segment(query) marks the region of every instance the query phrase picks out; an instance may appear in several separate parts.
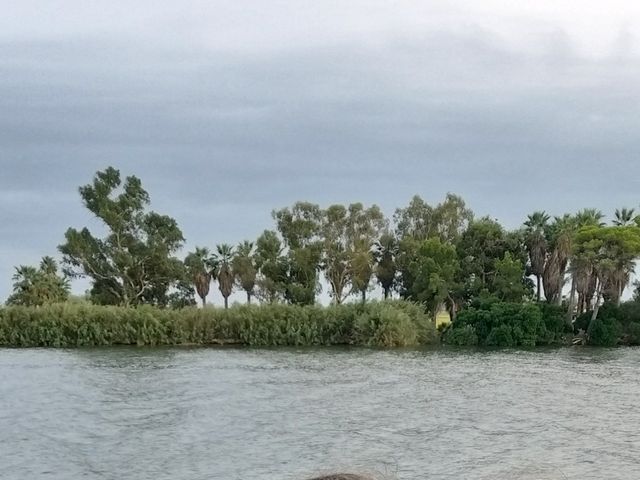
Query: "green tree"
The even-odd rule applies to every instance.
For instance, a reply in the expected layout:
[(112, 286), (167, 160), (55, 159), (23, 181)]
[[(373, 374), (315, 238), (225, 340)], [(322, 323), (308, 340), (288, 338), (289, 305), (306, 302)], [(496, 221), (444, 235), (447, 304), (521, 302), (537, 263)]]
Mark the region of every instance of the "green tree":
[(562, 217), (555, 217), (553, 222), (546, 225), (547, 258), (544, 265), (543, 274), (543, 286), (547, 303), (561, 305), (562, 299), (562, 291), (566, 281), (566, 273), (568, 264), (572, 249), (572, 241), (577, 228), (576, 219), (570, 215), (565, 215)]
[(411, 200), (407, 207), (397, 209), (394, 215), (394, 221), (396, 225), (396, 234), (398, 239), (411, 238), (418, 240), (425, 240), (434, 236), (437, 234), (437, 226), (434, 217), (434, 208), (427, 204), (419, 195), (415, 195)]
[(616, 209), (615, 213), (615, 217), (613, 221), (613, 226), (628, 226), (632, 224), (636, 218), (635, 213), (635, 209), (621, 208), (623, 209)]
[(347, 234), (349, 243), (351, 280), (353, 292), (360, 294), (363, 304), (366, 300), (366, 294), (370, 287), (371, 279), (374, 273), (376, 259), (374, 251), (375, 243), (381, 233), (389, 225), (380, 208), (376, 205), (366, 208), (360, 203), (356, 203), (349, 206), (348, 211)]
[(542, 297), (542, 279), (546, 262), (547, 252), (547, 242), (545, 233), (550, 217), (543, 211), (537, 211), (530, 215), (524, 224), (525, 228), (525, 243), (528, 251), (530, 264), (531, 273), (536, 277), (536, 289), (537, 301), (540, 302)]
[(256, 260), (254, 254), (254, 243), (249, 241), (245, 241), (236, 246), (236, 252), (232, 261), (232, 269), (237, 282), (241, 289), (245, 291), (247, 298), (247, 304), (251, 304), (251, 299), (254, 294), (256, 284), (257, 272)]
[(287, 300), (293, 304), (305, 305), (314, 304), (316, 294), (319, 290), (318, 274), (322, 256), (322, 244), (320, 236), (323, 215), (319, 206), (308, 202), (297, 202), (292, 207), (274, 211), (273, 216), (276, 221), (277, 228), (284, 241), (287, 252), (287, 274), (284, 293)]
[(505, 252), (504, 257), (495, 263), (496, 272), (492, 292), (498, 299), (504, 302), (521, 302), (530, 296), (532, 290), (525, 280), (525, 270), (524, 266), (520, 260), (513, 258), (510, 252)]
[(232, 268), (232, 264), (234, 256), (234, 250), (232, 246), (226, 243), (217, 245), (216, 248), (217, 253), (215, 257), (216, 261), (216, 268), (214, 278), (218, 280), (219, 289), (224, 299), (224, 303), (225, 309), (228, 309), (228, 298), (231, 294), (233, 290), (234, 280), (235, 277)]
[(459, 237), (473, 219), (473, 212), (467, 208), (463, 199), (456, 195), (448, 193), (444, 201), (435, 207), (430, 206), (418, 195), (414, 196), (407, 207), (396, 210), (394, 217), (396, 225), (396, 234), (399, 239), (411, 237), (419, 241), (438, 236), (442, 242), (455, 243)]
[[(591, 303), (595, 293), (596, 283), (596, 278), (593, 271), (593, 264), (583, 257), (577, 256), (572, 253), (570, 260), (569, 271), (571, 275), (571, 289), (569, 305), (567, 316), (567, 323), (571, 321), (575, 309), (580, 314), (585, 312), (591, 308)], [(603, 213), (595, 209), (585, 209), (578, 212), (574, 217), (575, 227), (574, 238), (576, 232), (583, 228), (590, 227), (600, 227), (604, 226), (603, 220), (604, 216)], [(577, 306), (575, 303), (577, 293)]]
[(442, 243), (439, 238), (432, 238), (421, 243), (411, 264), (412, 273), (414, 280), (409, 298), (416, 301), (423, 302), (434, 316), (448, 302), (453, 303), (452, 293), (456, 288), (456, 280), (459, 268), (459, 262), (456, 250), (453, 245)]
[(47, 256), (42, 258), (39, 268), (22, 265), (15, 268), (15, 273), (12, 278), (13, 282), (13, 291), (6, 303), (10, 305), (39, 306), (47, 304), (64, 302), (68, 299), (70, 291), (69, 280), (64, 276), (59, 274), (57, 263), (52, 257)]
[(393, 289), (395, 288), (397, 279), (397, 269), (396, 260), (398, 252), (398, 243), (394, 235), (390, 231), (386, 230), (380, 237), (376, 245), (377, 264), (376, 265), (376, 276), (383, 290), (384, 298), (388, 299)]
[(350, 249), (350, 240), (348, 232), (348, 212), (346, 207), (342, 205), (332, 205), (323, 212), (322, 231), (322, 241), (323, 245), (322, 258), (322, 269), (330, 288), (330, 294), (336, 304), (341, 304), (348, 295), (351, 278)]
[(217, 267), (216, 260), (211, 254), (208, 248), (196, 247), (195, 251), (188, 254), (185, 259), (184, 263), (186, 269), (186, 273), (201, 300), (203, 308), (206, 306), (206, 299), (210, 291), (210, 285)]
[(258, 276), (256, 282), (256, 294), (261, 300), (269, 303), (273, 303), (283, 298), (286, 287), (288, 263), (286, 259), (283, 255), (283, 248), (282, 243), (276, 232), (269, 230), (265, 230), (259, 237), (256, 242), (256, 251), (255, 255), (256, 265), (258, 269)]
[(464, 282), (466, 301), (483, 292), (488, 293), (492, 290), (497, 268), (496, 263), (504, 258), (506, 252), (519, 249), (519, 243), (515, 239), (508, 237), (501, 224), (487, 217), (473, 221), (462, 235), (456, 248), (459, 253), (461, 268), (460, 272), (461, 276), (460, 281)]
[(597, 318), (601, 301), (606, 292), (614, 291), (616, 296), (613, 301), (618, 302), (626, 285), (621, 280), (624, 276), (620, 273), (626, 271), (640, 255), (640, 228), (635, 226), (619, 227), (603, 227), (595, 226), (581, 229), (576, 236), (574, 246), (574, 256), (584, 262), (591, 264), (596, 280), (595, 302), (587, 333), (589, 335)]
[(93, 284), (92, 299), (128, 306), (143, 303), (166, 304), (168, 290), (182, 279), (183, 263), (173, 256), (184, 242), (183, 236), (174, 219), (147, 210), (150, 200), (139, 179), (133, 176), (128, 177), (122, 182), (119, 170), (110, 167), (97, 173), (92, 183), (80, 188), (80, 194), (85, 207), (105, 225), (108, 234), (103, 238), (96, 237), (86, 228), (79, 230), (69, 228), (65, 235), (65, 243), (59, 247), (64, 259), (67, 273), (73, 277), (89, 277)]

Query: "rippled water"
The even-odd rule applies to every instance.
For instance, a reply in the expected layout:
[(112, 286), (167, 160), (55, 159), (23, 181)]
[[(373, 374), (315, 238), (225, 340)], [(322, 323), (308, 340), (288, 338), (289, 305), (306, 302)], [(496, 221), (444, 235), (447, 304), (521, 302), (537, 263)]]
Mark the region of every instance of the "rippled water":
[(89, 350), (0, 350), (0, 479), (243, 479), (297, 479), (334, 469), (370, 472), (400, 479), (640, 479), (640, 349), (597, 350), (575, 349), (528, 352), (394, 351), (322, 349), (304, 350), (198, 349), (143, 349), (116, 348)]

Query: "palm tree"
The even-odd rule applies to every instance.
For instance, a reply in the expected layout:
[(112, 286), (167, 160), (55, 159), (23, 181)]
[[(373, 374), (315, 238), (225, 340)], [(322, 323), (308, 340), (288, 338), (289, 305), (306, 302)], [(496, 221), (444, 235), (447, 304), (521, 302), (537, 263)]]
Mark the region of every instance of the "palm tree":
[(390, 231), (385, 231), (380, 237), (375, 246), (377, 259), (376, 272), (376, 276), (384, 292), (384, 300), (388, 299), (396, 281), (397, 266), (395, 261), (398, 250), (398, 243), (394, 235)]
[(48, 275), (56, 275), (58, 269), (57, 262), (50, 256), (46, 256), (42, 258), (39, 268), (41, 272)]
[(219, 285), (219, 289), (224, 299), (225, 309), (228, 309), (228, 298), (232, 293), (234, 281), (234, 276), (231, 265), (233, 260), (234, 251), (231, 245), (225, 243), (216, 246), (217, 252), (216, 258), (217, 264), (216, 275), (215, 275)]
[[(578, 314), (583, 313), (590, 309), (597, 285), (596, 277), (592, 262), (588, 259), (580, 256), (572, 255), (571, 262), (572, 284), (572, 295), (570, 303), (569, 315), (573, 315), (573, 297), (577, 292), (577, 306), (576, 310)], [(586, 227), (601, 227), (605, 225), (603, 221), (604, 215), (600, 210), (594, 209), (583, 209), (576, 214), (574, 218), (576, 231)]]
[(623, 209), (616, 209), (615, 214), (615, 218), (612, 223), (616, 226), (627, 226), (631, 224), (635, 218), (635, 209), (621, 208)]
[(543, 275), (543, 285), (547, 302), (550, 303), (560, 305), (562, 300), (562, 290), (565, 284), (565, 275), (572, 249), (572, 242), (576, 227), (575, 218), (570, 215), (565, 215), (562, 217), (555, 217), (554, 222), (547, 227), (548, 252)]
[(246, 293), (247, 297), (247, 304), (250, 304), (256, 283), (257, 271), (256, 261), (254, 253), (254, 243), (249, 241), (244, 241), (237, 246), (235, 255), (232, 260), (232, 269), (238, 284)]
[(525, 223), (525, 243), (529, 256), (531, 267), (531, 272), (536, 276), (537, 284), (537, 302), (541, 301), (541, 294), (542, 290), (541, 285), (542, 276), (544, 272), (547, 253), (547, 243), (545, 235), (545, 231), (550, 217), (543, 211), (537, 211), (530, 215)]
[(215, 270), (215, 259), (210, 253), (208, 248), (204, 248), (196, 247), (195, 251), (187, 255), (184, 262), (187, 270), (187, 274), (191, 280), (202, 302), (202, 306), (206, 307), (206, 299), (210, 291), (210, 286)]

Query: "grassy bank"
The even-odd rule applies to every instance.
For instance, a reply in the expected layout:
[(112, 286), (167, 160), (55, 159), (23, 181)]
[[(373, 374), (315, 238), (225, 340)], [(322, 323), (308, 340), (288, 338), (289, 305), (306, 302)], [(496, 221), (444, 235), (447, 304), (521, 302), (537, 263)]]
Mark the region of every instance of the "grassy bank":
[(164, 310), (151, 307), (132, 308), (110, 307), (67, 303), (42, 307), (0, 307), (0, 346), (23, 347), (64, 347), (126, 345), (198, 345), (233, 344), (255, 346), (291, 346), (346, 345), (381, 346), (387, 347), (424, 345), (436, 342), (438, 337), (432, 322), (419, 305), (401, 301), (375, 302), (364, 305), (321, 306), (302, 307), (286, 305), (235, 306), (227, 310), (217, 308), (172, 310)]

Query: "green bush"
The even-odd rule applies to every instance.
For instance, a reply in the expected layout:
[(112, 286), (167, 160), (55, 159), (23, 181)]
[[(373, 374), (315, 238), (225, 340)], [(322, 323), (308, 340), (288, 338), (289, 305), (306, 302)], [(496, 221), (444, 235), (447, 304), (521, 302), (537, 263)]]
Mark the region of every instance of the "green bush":
[[(640, 302), (630, 301), (617, 306), (612, 303), (606, 303), (600, 307), (597, 318), (592, 327), (591, 333), (588, 339), (588, 344), (596, 346), (614, 346), (618, 344), (635, 345), (640, 345)], [(587, 331), (592, 316), (592, 312), (587, 312), (578, 317), (574, 323), (574, 327), (576, 332), (580, 330)]]
[(119, 345), (197, 345), (230, 344), (257, 346), (365, 345), (390, 347), (428, 344), (437, 341), (438, 336), (434, 325), (421, 306), (403, 301), (388, 301), (325, 307), (317, 306), (268, 305), (236, 306), (226, 310), (216, 308), (171, 310), (163, 310), (147, 306), (136, 308), (109, 307), (78, 303), (71, 303), (38, 307), (0, 307), (0, 345), (20, 347), (61, 347)]
[(453, 345), (477, 345), (507, 347), (514, 347), (518, 346), (531, 347), (538, 345), (559, 344), (564, 343), (567, 332), (567, 326), (559, 308), (529, 303), (484, 302), (461, 312), (443, 337), (445, 343)]

